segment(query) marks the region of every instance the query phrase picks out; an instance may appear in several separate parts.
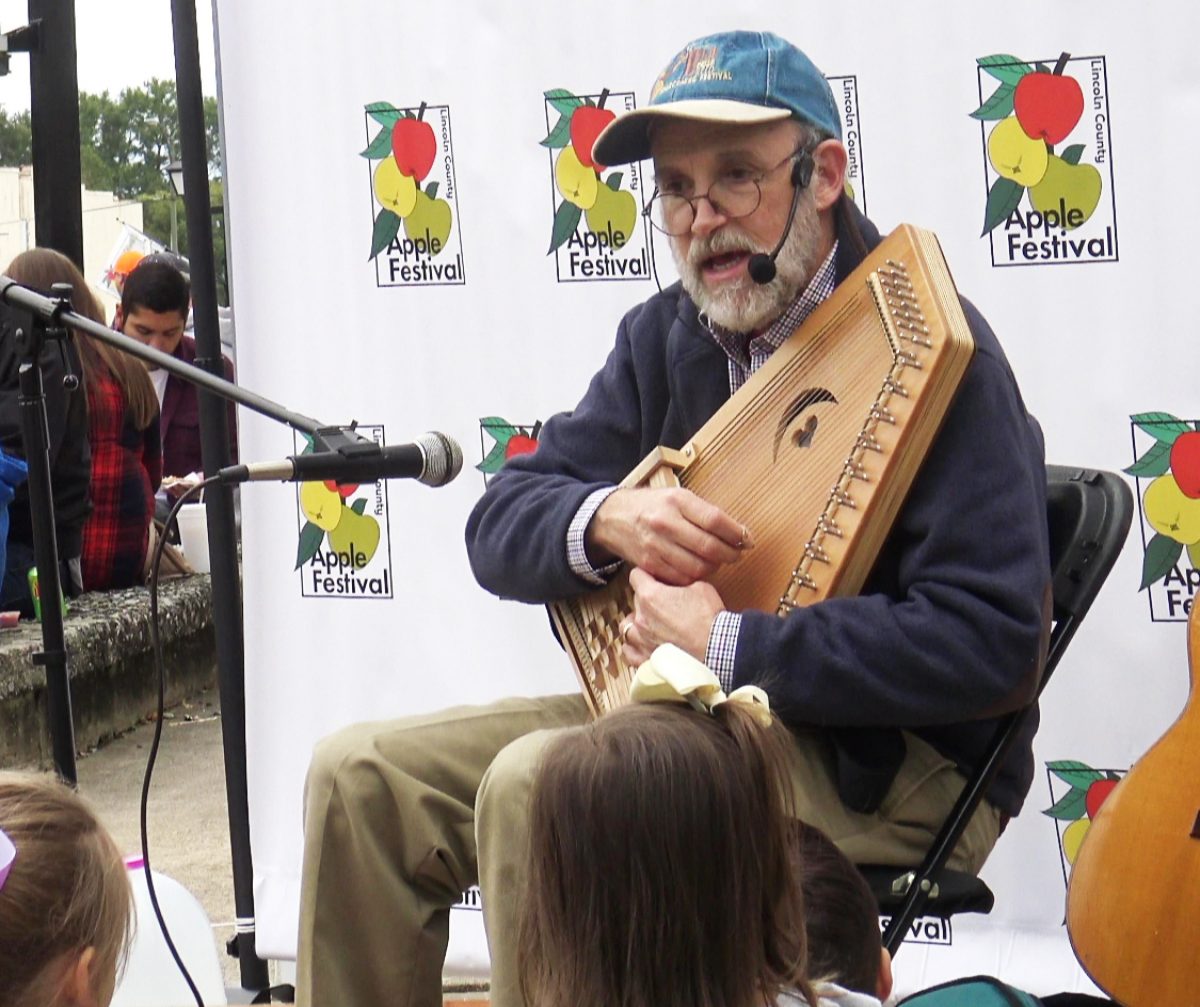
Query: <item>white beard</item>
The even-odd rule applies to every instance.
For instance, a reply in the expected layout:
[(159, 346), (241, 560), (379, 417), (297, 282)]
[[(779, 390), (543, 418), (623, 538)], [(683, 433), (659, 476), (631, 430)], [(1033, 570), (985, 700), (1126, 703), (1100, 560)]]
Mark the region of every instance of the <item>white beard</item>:
[(705, 286), (701, 273), (702, 263), (715, 255), (734, 251), (767, 252), (771, 250), (757, 248), (747, 234), (733, 221), (707, 237), (693, 239), (686, 259), (681, 256), (675, 242), (671, 242), (671, 250), (684, 288), (704, 315), (717, 326), (733, 332), (750, 332), (762, 330), (779, 317), (805, 288), (819, 264), (820, 221), (811, 192), (806, 191), (799, 199), (795, 219), (776, 261), (776, 276), (769, 284), (758, 284), (747, 273), (735, 281), (724, 282), (713, 292)]

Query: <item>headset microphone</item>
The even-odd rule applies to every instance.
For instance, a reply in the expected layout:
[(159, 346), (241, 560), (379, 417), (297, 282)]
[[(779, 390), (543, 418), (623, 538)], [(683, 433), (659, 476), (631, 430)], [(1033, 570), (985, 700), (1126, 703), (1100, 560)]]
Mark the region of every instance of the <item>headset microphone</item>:
[(759, 285), (766, 285), (776, 277), (776, 259), (785, 243), (790, 232), (798, 206), (800, 196), (811, 180), (814, 164), (810, 151), (804, 151), (793, 165), (791, 176), (794, 191), (789, 212), (781, 238), (771, 253), (756, 253), (750, 257), (747, 267), (751, 279)]

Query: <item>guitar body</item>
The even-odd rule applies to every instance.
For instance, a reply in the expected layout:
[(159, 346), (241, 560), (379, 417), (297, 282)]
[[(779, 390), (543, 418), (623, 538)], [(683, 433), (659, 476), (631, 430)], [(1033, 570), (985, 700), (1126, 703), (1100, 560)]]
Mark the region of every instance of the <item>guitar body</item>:
[(1094, 982), (1125, 1007), (1166, 1007), (1200, 1002), (1200, 956), (1196, 944), (1200, 911), (1200, 712), (1197, 708), (1197, 681), (1200, 676), (1200, 604), (1190, 614), (1188, 639), (1191, 691), (1184, 711), (1172, 727), (1133, 767), (1101, 806), (1082, 844), (1070, 878), (1067, 905), (1068, 931), (1076, 956)]

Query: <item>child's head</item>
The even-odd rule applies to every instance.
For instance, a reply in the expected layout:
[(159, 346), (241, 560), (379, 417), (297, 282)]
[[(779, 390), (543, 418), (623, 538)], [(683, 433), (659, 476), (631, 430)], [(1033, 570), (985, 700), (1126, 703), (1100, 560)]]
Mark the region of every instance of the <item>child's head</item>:
[(585, 726), (564, 732), (547, 746), (531, 798), (531, 873), (521, 932), (521, 974), (527, 997), (537, 1007), (584, 1003), (610, 1003), (636, 1007), (710, 1004), (737, 1007), (772, 1001), (780, 988), (797, 988), (808, 995), (802, 898), (794, 866), (787, 801), (786, 753), (777, 723), (768, 729), (742, 704), (728, 702), (705, 714), (671, 702), (626, 706)]
[(0, 1003), (5, 1007), (105, 1007), (112, 997), (118, 967), (126, 952), (131, 922), (131, 890), (122, 858), (112, 839), (81, 798), (65, 786), (46, 779), (0, 771), (0, 826), (15, 848), (15, 856), (0, 892)]
[(883, 1001), (890, 995), (892, 982), (890, 957), (882, 945), (877, 902), (864, 878), (855, 866), (823, 832), (810, 826), (802, 826), (795, 831), (805, 909), (809, 971), (814, 980), (833, 982), (844, 988), (874, 996)]

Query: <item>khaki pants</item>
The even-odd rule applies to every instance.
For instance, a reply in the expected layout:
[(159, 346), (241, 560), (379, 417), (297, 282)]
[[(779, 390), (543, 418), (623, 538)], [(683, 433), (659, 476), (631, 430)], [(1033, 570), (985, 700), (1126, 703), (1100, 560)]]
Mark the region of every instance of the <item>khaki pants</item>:
[[(519, 1007), (515, 943), (525, 874), (527, 800), (540, 751), (555, 730), (587, 722), (588, 714), (581, 695), (509, 700), (488, 706), (456, 709), (390, 722), (353, 725), (318, 744), (306, 789), (306, 824), (297, 969), (297, 1004), (318, 1007), (440, 1007), (449, 909), (472, 883), (481, 884), (492, 967), (492, 1003), (498, 1007)], [(907, 735), (908, 756), (878, 812), (867, 816), (846, 810), (839, 800), (831, 778), (832, 754), (819, 734), (800, 733), (792, 750), (791, 772), (798, 816), (826, 832), (856, 862), (916, 864), (965, 781), (952, 764), (915, 736)], [(950, 865), (977, 872), (998, 836), (999, 816), (986, 802), (971, 822)]]

